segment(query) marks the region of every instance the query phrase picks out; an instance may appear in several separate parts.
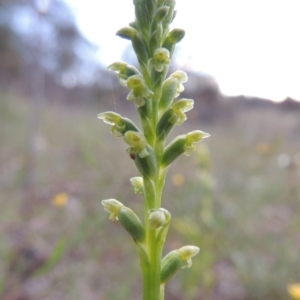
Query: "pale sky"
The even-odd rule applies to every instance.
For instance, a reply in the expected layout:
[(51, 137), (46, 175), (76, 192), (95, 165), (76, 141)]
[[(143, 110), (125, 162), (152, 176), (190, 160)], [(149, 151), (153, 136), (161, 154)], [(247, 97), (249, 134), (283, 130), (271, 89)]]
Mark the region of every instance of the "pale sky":
[[(227, 95), (239, 95), (256, 96), (271, 99), (277, 101), (290, 97), (300, 100), (300, 0), (177, 0), (176, 8), (178, 12), (171, 28), (183, 28), (187, 34), (180, 44), (180, 48), (175, 54), (178, 63), (213, 76), (217, 81), (222, 92)], [(74, 10), (79, 26), (88, 39), (100, 46), (101, 50), (98, 58), (106, 65), (120, 59), (123, 50), (129, 42), (115, 36), (117, 30), (134, 20), (134, 11), (132, 0), (66, 0)]]

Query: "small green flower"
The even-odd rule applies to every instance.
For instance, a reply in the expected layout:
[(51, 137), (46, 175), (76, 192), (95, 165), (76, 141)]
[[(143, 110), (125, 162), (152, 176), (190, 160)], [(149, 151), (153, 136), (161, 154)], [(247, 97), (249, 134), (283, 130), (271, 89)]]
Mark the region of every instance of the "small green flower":
[(164, 167), (168, 167), (174, 160), (182, 154), (184, 154), (187, 156), (191, 155), (191, 154), (196, 148), (195, 143), (201, 142), (204, 138), (206, 138), (210, 136), (209, 134), (199, 130), (195, 130), (185, 135), (180, 135), (175, 138), (164, 150), (164, 152), (162, 158), (162, 164)]
[(139, 195), (142, 195), (143, 193), (144, 184), (143, 182), (143, 178), (139, 176), (135, 177), (132, 177), (130, 180), (134, 188), (134, 192)]
[(185, 246), (181, 248), (173, 251), (172, 251), (165, 256), (162, 261), (161, 266), (161, 283), (164, 284), (175, 275), (180, 268), (182, 268), (191, 267), (192, 263), (192, 262), (191, 258), (197, 254), (198, 254), (200, 249), (198, 247), (194, 246)]
[(196, 149), (195, 144), (210, 135), (198, 130), (178, 136), (166, 146), (166, 140), (176, 125), (180, 125), (187, 120), (186, 113), (193, 108), (194, 103), (192, 99), (182, 99), (178, 97), (184, 90), (184, 84), (187, 80), (187, 74), (182, 71), (177, 71), (168, 76), (168, 71), (176, 45), (183, 39), (185, 32), (181, 29), (170, 30), (170, 26), (176, 15), (175, 4), (176, 0), (133, 0), (135, 15), (134, 21), (127, 26), (120, 29), (117, 35), (131, 42), (139, 64), (137, 68), (124, 62), (116, 62), (110, 65), (108, 69), (116, 72), (120, 83), (129, 89), (127, 100), (132, 101), (140, 118), (141, 126), (140, 130), (131, 120), (111, 111), (100, 113), (98, 117), (111, 126), (112, 133), (118, 137), (123, 136), (128, 147), (127, 151), (137, 169), (138, 176), (130, 179), (136, 194), (142, 195), (145, 202), (144, 212), (145, 226), (134, 212), (115, 199), (102, 200), (103, 208), (108, 212), (111, 220), (119, 223), (132, 237), (137, 247), (143, 278), (143, 299), (148, 300), (164, 299), (164, 286), (169, 279), (175, 275), (178, 270), (192, 265), (192, 257), (199, 252), (199, 248), (195, 246), (186, 246), (170, 252), (162, 259), (163, 248), (171, 220), (171, 214), (166, 210), (160, 207), (162, 203), (162, 194), (167, 172), (172, 162), (182, 154), (189, 155)]
[(119, 80), (122, 86), (127, 86), (127, 82), (128, 78), (134, 75), (141, 75), (139, 71), (133, 66), (123, 62), (116, 62), (108, 66), (108, 70), (110, 70), (115, 71), (118, 75)]
[(104, 210), (110, 213), (109, 219), (112, 221), (118, 221), (118, 217), (120, 209), (124, 206), (122, 203), (115, 199), (109, 199), (105, 200), (102, 200), (102, 205), (104, 206)]
[(189, 111), (193, 108), (194, 102), (192, 99), (180, 99), (172, 105), (173, 115), (169, 120), (172, 124), (179, 125), (181, 125), (187, 118), (185, 112), (187, 112)]
[(154, 93), (148, 88), (146, 83), (141, 75), (136, 75), (129, 77), (127, 81), (127, 87), (131, 90), (127, 97), (127, 100), (132, 101), (136, 104), (136, 107), (140, 107), (144, 105), (145, 103), (145, 99), (150, 99), (153, 95)]
[(103, 120), (106, 124), (112, 125), (112, 130), (111, 128), (112, 133), (115, 137), (119, 137), (123, 136), (126, 132), (130, 130), (133, 131), (139, 131), (139, 130), (135, 124), (129, 119), (125, 118), (118, 114), (114, 112), (110, 111), (98, 114), (98, 118)]
[(192, 261), (191, 258), (199, 253), (200, 249), (200, 248), (196, 246), (192, 246), (188, 245), (190, 246), (185, 246), (177, 250), (178, 251), (180, 255), (182, 260), (185, 261), (186, 264), (181, 267), (183, 268), (188, 267), (189, 269), (192, 265)]
[(177, 87), (177, 95), (176, 93), (175, 98), (182, 92), (184, 91), (184, 87), (182, 83), (187, 82), (188, 78), (186, 73), (182, 71), (177, 71), (175, 72), (169, 76), (169, 78), (176, 79), (178, 80)]
[(187, 81), (187, 76), (185, 72), (181, 71), (177, 71), (172, 74), (164, 81), (163, 86), (161, 97), (159, 104), (159, 107), (160, 111), (164, 111), (172, 104), (174, 100), (184, 89), (183, 83)]
[(161, 72), (165, 70), (169, 65), (171, 61), (170, 59), (170, 55), (169, 51), (165, 48), (159, 48), (154, 51), (153, 57), (149, 60), (149, 64), (154, 67), (157, 72)]
[(134, 153), (139, 155), (139, 157), (143, 158), (149, 155), (149, 154), (146, 148), (147, 144), (147, 140), (146, 139), (141, 133), (132, 131), (128, 131), (124, 136), (125, 143), (126, 142), (130, 147), (128, 150), (129, 153)]
[(191, 132), (186, 135), (186, 140), (184, 148), (185, 152), (185, 155), (188, 156), (196, 149), (195, 143), (201, 142), (204, 138), (206, 138), (210, 137), (210, 134), (204, 132), (199, 130), (196, 130)]
[(126, 230), (137, 242), (141, 242), (144, 240), (145, 236), (145, 229), (137, 215), (129, 208), (124, 206), (122, 203), (115, 199), (109, 199), (101, 201), (103, 206), (104, 206), (104, 210), (110, 213), (109, 219), (114, 222), (120, 222), (120, 223)]

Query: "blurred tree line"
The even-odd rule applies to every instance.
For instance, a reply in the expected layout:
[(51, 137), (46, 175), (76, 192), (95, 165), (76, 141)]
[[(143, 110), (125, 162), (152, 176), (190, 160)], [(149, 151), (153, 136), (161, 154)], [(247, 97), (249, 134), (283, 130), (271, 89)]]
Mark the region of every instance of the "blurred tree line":
[[(85, 38), (78, 28), (73, 13), (63, 0), (0, 0), (0, 87), (2, 91), (12, 91), (30, 99), (34, 98), (45, 99), (49, 101), (80, 102), (90, 99), (107, 98), (113, 92), (116, 99), (120, 99), (121, 105), (126, 107), (128, 103), (124, 99), (127, 95), (127, 90), (119, 86), (115, 75), (107, 76), (106, 68), (101, 65), (97, 57), (99, 49)], [(191, 80), (186, 89), (192, 91), (189, 96), (201, 94), (203, 99), (209, 98), (215, 100), (218, 96), (218, 88), (216, 83), (205, 75), (189, 73)], [(130, 47), (123, 52), (124, 60), (134, 65)], [(200, 90), (195, 91), (195, 87), (199, 88), (200, 81)]]
[(77, 27), (74, 16), (65, 2), (61, 0), (0, 0), (0, 87), (5, 90), (17, 92), (30, 98), (36, 93), (37, 89), (41, 89), (46, 99), (75, 99), (84, 96), (85, 87), (94, 85), (102, 70), (100, 65), (97, 61), (98, 48), (86, 39)]

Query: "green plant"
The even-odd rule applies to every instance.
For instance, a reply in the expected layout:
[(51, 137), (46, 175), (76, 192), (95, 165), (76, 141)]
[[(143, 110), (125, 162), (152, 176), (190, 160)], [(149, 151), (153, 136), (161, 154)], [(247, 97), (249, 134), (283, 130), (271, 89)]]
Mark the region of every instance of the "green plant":
[(118, 31), (117, 35), (131, 41), (139, 63), (140, 70), (123, 62), (115, 62), (107, 68), (116, 72), (121, 84), (128, 87), (130, 91), (126, 99), (134, 103), (141, 120), (142, 130), (137, 127), (132, 121), (114, 112), (104, 112), (97, 116), (112, 127), (112, 133), (117, 137), (122, 137), (129, 146), (127, 151), (135, 164), (141, 176), (130, 178), (136, 193), (142, 195), (145, 200), (145, 215), (143, 224), (134, 212), (120, 202), (114, 199), (103, 200), (102, 203), (106, 211), (110, 213), (110, 220), (119, 222), (131, 235), (138, 249), (143, 278), (143, 300), (164, 299), (164, 285), (180, 268), (191, 267), (191, 258), (199, 252), (199, 248), (195, 246), (186, 246), (170, 252), (162, 260), (162, 252), (172, 215), (165, 209), (161, 207), (162, 195), (166, 174), (172, 162), (182, 154), (189, 155), (196, 149), (195, 143), (200, 142), (210, 135), (199, 130), (193, 131), (187, 134), (178, 136), (165, 147), (166, 140), (173, 129), (176, 125), (181, 125), (187, 118), (185, 113), (193, 108), (193, 99), (183, 99), (175, 100), (184, 89), (183, 83), (187, 81), (187, 75), (182, 71), (177, 71), (167, 77), (168, 70), (176, 45), (184, 36), (184, 31), (180, 29), (174, 29), (170, 31), (169, 26), (175, 17), (175, 0), (134, 0), (136, 21)]

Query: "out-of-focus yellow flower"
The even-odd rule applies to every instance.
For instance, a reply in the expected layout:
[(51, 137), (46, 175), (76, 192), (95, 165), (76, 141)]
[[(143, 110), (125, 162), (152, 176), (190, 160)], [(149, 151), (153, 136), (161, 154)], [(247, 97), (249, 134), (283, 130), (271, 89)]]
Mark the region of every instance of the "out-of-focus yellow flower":
[(63, 192), (62, 193), (58, 193), (58, 194), (54, 196), (51, 202), (54, 206), (61, 207), (66, 206), (68, 202), (69, 198), (69, 195), (67, 193)]
[(182, 186), (184, 182), (184, 180), (185, 180), (183, 175), (180, 173), (177, 173), (173, 174), (171, 179), (173, 184), (173, 185), (178, 186)]
[(300, 300), (300, 284), (291, 284), (289, 285), (288, 286), (288, 292), (291, 297), (296, 300)]
[(266, 142), (258, 142), (260, 143), (256, 144), (255, 149), (256, 147), (256, 152), (260, 154), (271, 154), (272, 152), (272, 148), (271, 144), (270, 144)]

